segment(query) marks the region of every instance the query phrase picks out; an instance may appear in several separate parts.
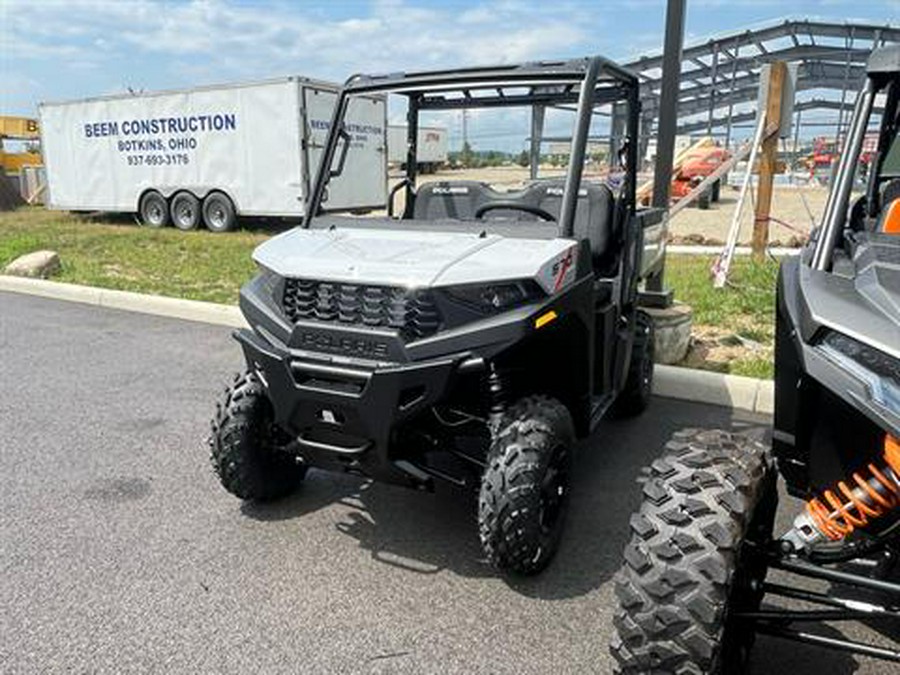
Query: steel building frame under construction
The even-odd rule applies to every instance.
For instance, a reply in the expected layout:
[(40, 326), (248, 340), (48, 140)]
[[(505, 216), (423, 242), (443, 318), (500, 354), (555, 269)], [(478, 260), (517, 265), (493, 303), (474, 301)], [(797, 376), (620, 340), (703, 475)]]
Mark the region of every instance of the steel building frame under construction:
[[(724, 34), (683, 48), (677, 108), (677, 134), (704, 134), (722, 138), (727, 146), (741, 124), (755, 120), (761, 67), (777, 60), (797, 64), (796, 97), (792, 127), (795, 146), (803, 128), (830, 127), (836, 138), (849, 120), (856, 92), (865, 76), (865, 61), (873, 48), (891, 42), (900, 42), (900, 27), (888, 24), (834, 23), (804, 20), (787, 20), (782, 23)], [(663, 82), (662, 68), (663, 54), (640, 57), (623, 65), (637, 74), (641, 82), (642, 115), (641, 156), (645, 156), (646, 143), (655, 136), (660, 112), (660, 98)], [(803, 122), (804, 112), (814, 110), (836, 111), (838, 117), (830, 122)], [(611, 143), (616, 144), (622, 126), (614, 113)]]

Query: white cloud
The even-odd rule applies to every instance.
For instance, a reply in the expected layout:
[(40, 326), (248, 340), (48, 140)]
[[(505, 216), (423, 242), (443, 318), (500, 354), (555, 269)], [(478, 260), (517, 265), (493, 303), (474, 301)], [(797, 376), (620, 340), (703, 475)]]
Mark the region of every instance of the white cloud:
[(221, 75), (219, 79), (280, 74), (290, 72), (340, 79), (353, 72), (516, 61), (570, 53), (589, 39), (584, 27), (563, 17), (560, 7), (542, 8), (515, 2), (493, 2), (458, 15), (440, 6), (418, 6), (399, 0), (383, 0), (373, 3), (364, 15), (347, 19), (330, 19), (306, 5), (277, 3), (265, 7), (226, 0), (194, 0), (184, 3), (160, 3), (143, 0), (120, 2), (97, 0), (39, 3), (8, 0), (4, 4), (4, 28), (0, 30), (0, 45), (8, 57), (27, 60), (53, 58), (108, 59), (114, 52), (134, 60), (134, 56), (196, 68), (198, 60), (210, 60)]

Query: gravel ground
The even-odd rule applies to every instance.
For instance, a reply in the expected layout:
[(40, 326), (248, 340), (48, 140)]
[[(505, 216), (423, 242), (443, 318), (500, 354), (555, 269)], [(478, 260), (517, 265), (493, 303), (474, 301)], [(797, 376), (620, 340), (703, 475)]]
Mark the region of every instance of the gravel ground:
[[(445, 490), (426, 495), (313, 471), (298, 495), (271, 507), (243, 505), (219, 488), (208, 465), (204, 439), (215, 396), (242, 358), (227, 329), (0, 292), (0, 460), (0, 672), (333, 673), (608, 673), (613, 577), (638, 495), (633, 479), (674, 430), (687, 426), (749, 426), (761, 433), (768, 420), (707, 406), (657, 399), (640, 420), (605, 424), (581, 447), (572, 516), (559, 558), (541, 578), (511, 583), (497, 577), (479, 561), (471, 496)], [(790, 672), (794, 675), (891, 672), (871, 661), (760, 638), (754, 657), (754, 673)]]

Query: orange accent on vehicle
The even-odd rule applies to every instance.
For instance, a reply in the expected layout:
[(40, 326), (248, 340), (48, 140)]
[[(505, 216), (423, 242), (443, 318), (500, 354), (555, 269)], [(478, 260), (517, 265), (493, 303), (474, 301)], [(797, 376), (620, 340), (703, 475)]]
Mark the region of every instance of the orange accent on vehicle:
[(844, 538), (855, 530), (866, 525), (900, 505), (900, 441), (888, 434), (884, 443), (884, 458), (887, 468), (880, 468), (871, 463), (867, 465), (868, 479), (865, 471), (852, 473), (852, 487), (843, 481), (838, 482), (836, 488), (823, 491), (822, 498), (812, 498), (807, 504), (808, 513), (820, 531), (828, 538), (836, 541)]
[(900, 234), (900, 198), (893, 200), (887, 208), (887, 211), (883, 223), (883, 232), (891, 234)]
[(535, 325), (535, 329), (539, 329), (553, 321), (558, 317), (557, 313), (553, 310), (550, 310), (536, 319), (534, 325)]

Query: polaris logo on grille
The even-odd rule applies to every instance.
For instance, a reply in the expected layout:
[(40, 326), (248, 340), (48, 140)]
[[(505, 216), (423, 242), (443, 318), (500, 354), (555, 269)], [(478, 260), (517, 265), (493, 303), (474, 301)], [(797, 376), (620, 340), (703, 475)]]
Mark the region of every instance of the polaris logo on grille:
[(389, 347), (388, 343), (373, 339), (358, 337), (336, 336), (331, 334), (312, 331), (300, 331), (297, 336), (299, 348), (315, 351), (325, 351), (367, 357), (386, 357), (389, 353)]

